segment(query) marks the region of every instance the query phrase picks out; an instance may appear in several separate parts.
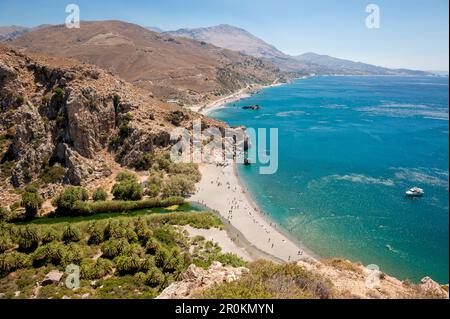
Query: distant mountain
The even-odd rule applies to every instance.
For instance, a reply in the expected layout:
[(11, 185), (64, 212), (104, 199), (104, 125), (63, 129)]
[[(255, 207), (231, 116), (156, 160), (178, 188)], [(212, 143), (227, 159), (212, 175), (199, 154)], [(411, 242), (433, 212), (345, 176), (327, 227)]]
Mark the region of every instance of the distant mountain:
[(144, 27), (147, 29), (154, 32), (160, 33), (164, 32), (164, 30), (158, 27), (152, 26), (146, 26), (148, 27)]
[(296, 57), (288, 55), (243, 29), (225, 24), (204, 28), (186, 29), (166, 32), (171, 35), (188, 38), (203, 42), (212, 44), (216, 46), (242, 52), (249, 55), (260, 58), (268, 59), (284, 71), (299, 71), (302, 73), (326, 74), (355, 75), (428, 75), (431, 73), (402, 69), (391, 69), (358, 62), (334, 58), (329, 56), (312, 53), (306, 53)]
[(253, 35), (244, 29), (225, 24), (220, 25), (205, 28), (185, 29), (181, 29), (174, 31), (169, 31), (164, 33), (174, 36), (187, 38), (202, 42), (212, 44), (219, 47), (235, 51), (241, 52), (254, 57), (267, 59), (274, 63), (284, 71), (304, 70), (305, 65), (299, 61), (285, 54), (272, 45)]
[(69, 29), (62, 25), (43, 27), (29, 31), (21, 37), (7, 43), (12, 46), (31, 52), (55, 55), (72, 58), (95, 65), (119, 75), (124, 79), (141, 87), (149, 89), (155, 96), (165, 101), (171, 100), (186, 104), (200, 104), (224, 94), (229, 94), (253, 84), (270, 84), (282, 77), (278, 68), (269, 62), (237, 52), (228, 50), (204, 43), (154, 32), (134, 24), (117, 21), (82, 21), (81, 29)]
[(273, 46), (260, 39), (243, 29), (225, 24), (205, 28), (187, 29), (180, 29), (176, 31), (169, 31), (165, 33), (175, 36), (180, 36), (209, 43), (219, 47), (226, 48), (235, 51), (239, 51), (249, 55), (261, 58), (273, 59), (276, 58), (284, 58), (286, 55)]
[(348, 60), (336, 58), (326, 55), (322, 55), (310, 52), (294, 57), (299, 61), (309, 65), (311, 70), (315, 70), (316, 73), (339, 74), (364, 75), (429, 75), (428, 72), (404, 69), (391, 69), (373, 65), (360, 62), (356, 62)]
[(11, 25), (13, 26), (0, 26), (0, 42), (5, 42), (5, 41), (19, 37), (30, 30), (29, 28), (21, 26)]

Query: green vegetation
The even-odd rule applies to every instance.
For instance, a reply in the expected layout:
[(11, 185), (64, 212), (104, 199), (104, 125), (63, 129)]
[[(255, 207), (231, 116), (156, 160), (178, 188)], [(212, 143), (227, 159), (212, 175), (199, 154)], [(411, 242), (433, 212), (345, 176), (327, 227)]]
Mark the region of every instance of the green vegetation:
[(136, 201), (142, 199), (143, 195), (143, 191), (142, 187), (139, 183), (136, 176), (130, 172), (124, 171), (119, 174), (116, 178), (117, 183), (113, 187), (112, 192), (115, 200)]
[(189, 116), (181, 111), (175, 111), (166, 116), (166, 120), (172, 123), (173, 125), (178, 126), (186, 119), (187, 121), (189, 118)]
[[(207, 228), (221, 225), (217, 217), (208, 213), (169, 213), (167, 214), (156, 214), (137, 217), (119, 217), (112, 219), (92, 222), (86, 221), (71, 224), (59, 223), (52, 225), (35, 225), (17, 226), (9, 224), (0, 224), (0, 247), (9, 247), (0, 251), (0, 290), (5, 292), (7, 298), (14, 298), (14, 291), (21, 291), (21, 297), (29, 298), (33, 293), (36, 281), (41, 281), (50, 270), (57, 269), (64, 272), (66, 266), (72, 263), (80, 266), (81, 287), (73, 291), (61, 285), (50, 285), (39, 289), (38, 298), (60, 298), (65, 295), (74, 298), (80, 298), (87, 292), (91, 298), (154, 298), (166, 287), (181, 276), (194, 259), (205, 261), (205, 267), (213, 254), (224, 260), (230, 260), (228, 256), (220, 254), (220, 249), (211, 250), (212, 243), (208, 244), (199, 238), (195, 239), (195, 245), (206, 247), (191, 254), (190, 248), (194, 241), (172, 226), (182, 224)], [(243, 260), (237, 260), (238, 264), (243, 264)], [(8, 275), (14, 271), (14, 275)]]
[(280, 265), (267, 261), (259, 261), (249, 264), (250, 272), (246, 274), (238, 280), (228, 283), (219, 284), (203, 292), (201, 298), (214, 299), (312, 299), (327, 299), (332, 297), (331, 285), (310, 273), (302, 267), (295, 264), (284, 264)]
[(40, 176), (40, 181), (45, 184), (60, 183), (62, 182), (66, 172), (64, 168), (59, 165), (55, 165), (50, 167), (48, 166), (45, 167), (42, 174)]
[(187, 177), (182, 175), (174, 175), (167, 180), (164, 184), (162, 188), (162, 195), (165, 199), (167, 197), (178, 196), (187, 197), (195, 192), (195, 183)]
[(25, 101), (25, 98), (24, 97), (20, 95), (21, 96), (17, 96), (16, 99), (16, 104), (19, 106), (23, 105)]
[(43, 202), (41, 197), (39, 194), (38, 189), (32, 186), (28, 186), (22, 196), (21, 205), (21, 206), (25, 208), (25, 212), (26, 216), (27, 219), (31, 219), (35, 217), (37, 213)]
[(132, 120), (133, 118), (131, 114), (132, 113), (128, 113), (124, 114), (120, 122), (119, 128), (120, 136), (123, 138), (125, 138), (129, 136), (130, 132), (129, 124)]
[(62, 88), (58, 87), (54, 89), (53, 88), (54, 97), (57, 102), (60, 103), (63, 101), (64, 95), (64, 90)]
[(2, 206), (0, 206), (0, 222), (9, 220), (9, 211), (5, 208)]
[(87, 201), (89, 197), (86, 189), (79, 187), (69, 186), (57, 197), (52, 201), (53, 206), (57, 207), (57, 214), (63, 215), (71, 213), (76, 204), (80, 202)]
[(166, 207), (176, 205), (181, 205), (184, 203), (184, 199), (179, 197), (169, 197), (171, 198), (161, 199), (156, 198), (152, 199), (147, 199), (135, 201), (124, 201), (118, 200), (108, 201), (86, 202), (78, 202), (73, 206), (72, 210), (72, 214), (77, 215), (77, 214), (84, 215), (94, 214), (98, 213), (117, 212), (122, 212), (139, 210), (160, 207)]
[(106, 201), (108, 196), (108, 195), (104, 189), (100, 187), (94, 191), (94, 192), (92, 197), (93, 201), (97, 202), (98, 201)]

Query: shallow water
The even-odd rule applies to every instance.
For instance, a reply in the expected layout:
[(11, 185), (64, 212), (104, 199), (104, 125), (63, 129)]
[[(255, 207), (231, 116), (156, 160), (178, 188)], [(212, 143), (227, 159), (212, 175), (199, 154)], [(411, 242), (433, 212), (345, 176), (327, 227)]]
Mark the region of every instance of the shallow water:
[[(365, 264), (378, 264), (381, 270), (404, 279), (418, 280), (427, 275), (443, 283), (448, 283), (449, 263), (449, 188), (448, 183), (449, 139), (448, 79), (427, 77), (317, 77), (295, 81), (291, 84), (264, 90), (258, 94), (215, 111), (209, 115), (225, 121), (232, 125), (244, 125), (248, 127), (279, 128), (279, 171), (273, 175), (259, 175), (257, 165), (239, 167), (239, 173), (260, 206), (277, 222), (314, 252), (324, 257), (339, 256), (361, 261)], [(423, 187), (426, 193), (422, 199), (413, 200), (404, 198), (404, 191), (413, 186)], [(262, 107), (260, 111), (243, 110), (240, 106), (259, 103)]]

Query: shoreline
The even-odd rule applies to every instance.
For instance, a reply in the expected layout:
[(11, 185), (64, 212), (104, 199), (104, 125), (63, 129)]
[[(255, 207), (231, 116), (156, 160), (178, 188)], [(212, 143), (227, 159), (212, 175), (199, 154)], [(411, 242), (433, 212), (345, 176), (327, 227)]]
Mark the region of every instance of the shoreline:
[(190, 109), (203, 115), (207, 116), (213, 111), (222, 108), (227, 104), (241, 100), (249, 97), (261, 90), (286, 84), (287, 83), (280, 83), (278, 78), (272, 84), (266, 85), (253, 85), (251, 86), (247, 85), (247, 87), (216, 100), (206, 104), (191, 106)]
[[(215, 164), (199, 164), (202, 172), (202, 179), (198, 185), (197, 191), (191, 199), (193, 203), (202, 206), (216, 214), (225, 224), (227, 233), (237, 246), (245, 249), (249, 255), (257, 259), (269, 259), (276, 262), (292, 262), (317, 260), (318, 256), (307, 248), (289, 233), (274, 222), (259, 206), (248, 189), (240, 178), (236, 163), (227, 163), (223, 166)], [(269, 85), (245, 88), (206, 105), (190, 108), (206, 116), (213, 111), (225, 107), (226, 104), (246, 98), (261, 90), (286, 84), (277, 81)], [(240, 222), (233, 214), (233, 210), (226, 212), (230, 204), (227, 200), (231, 196), (237, 196), (239, 202), (243, 207), (237, 206), (240, 214)], [(227, 199), (225, 195), (221, 200), (215, 197), (221, 197), (222, 193), (218, 194), (215, 185), (224, 185), (228, 182), (228, 189), (234, 189), (233, 194), (229, 194)], [(227, 181), (223, 179), (226, 171)], [(279, 245), (276, 252), (275, 242)], [(266, 232), (260, 231), (261, 226)], [(267, 241), (265, 245), (261, 240)], [(254, 222), (249, 222), (249, 218)]]
[(260, 209), (250, 196), (238, 177), (235, 164), (218, 165), (214, 164), (200, 164), (200, 170), (202, 174), (202, 179), (197, 186), (197, 190), (190, 200), (207, 208), (219, 216), (226, 226), (228, 235), (238, 246), (243, 248), (256, 259), (269, 259), (278, 262), (316, 261), (316, 256), (300, 243), (287, 234), (274, 222), (266, 215)]

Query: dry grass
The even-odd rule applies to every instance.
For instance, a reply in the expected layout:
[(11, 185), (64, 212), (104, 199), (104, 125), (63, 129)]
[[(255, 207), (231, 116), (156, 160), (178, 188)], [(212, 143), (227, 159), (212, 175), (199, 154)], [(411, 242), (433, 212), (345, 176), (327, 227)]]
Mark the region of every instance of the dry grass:
[(361, 264), (357, 264), (347, 260), (337, 258), (333, 258), (331, 259), (325, 259), (321, 261), (324, 264), (332, 267), (341, 271), (348, 271), (360, 274), (363, 274), (363, 271), (361, 267)]

